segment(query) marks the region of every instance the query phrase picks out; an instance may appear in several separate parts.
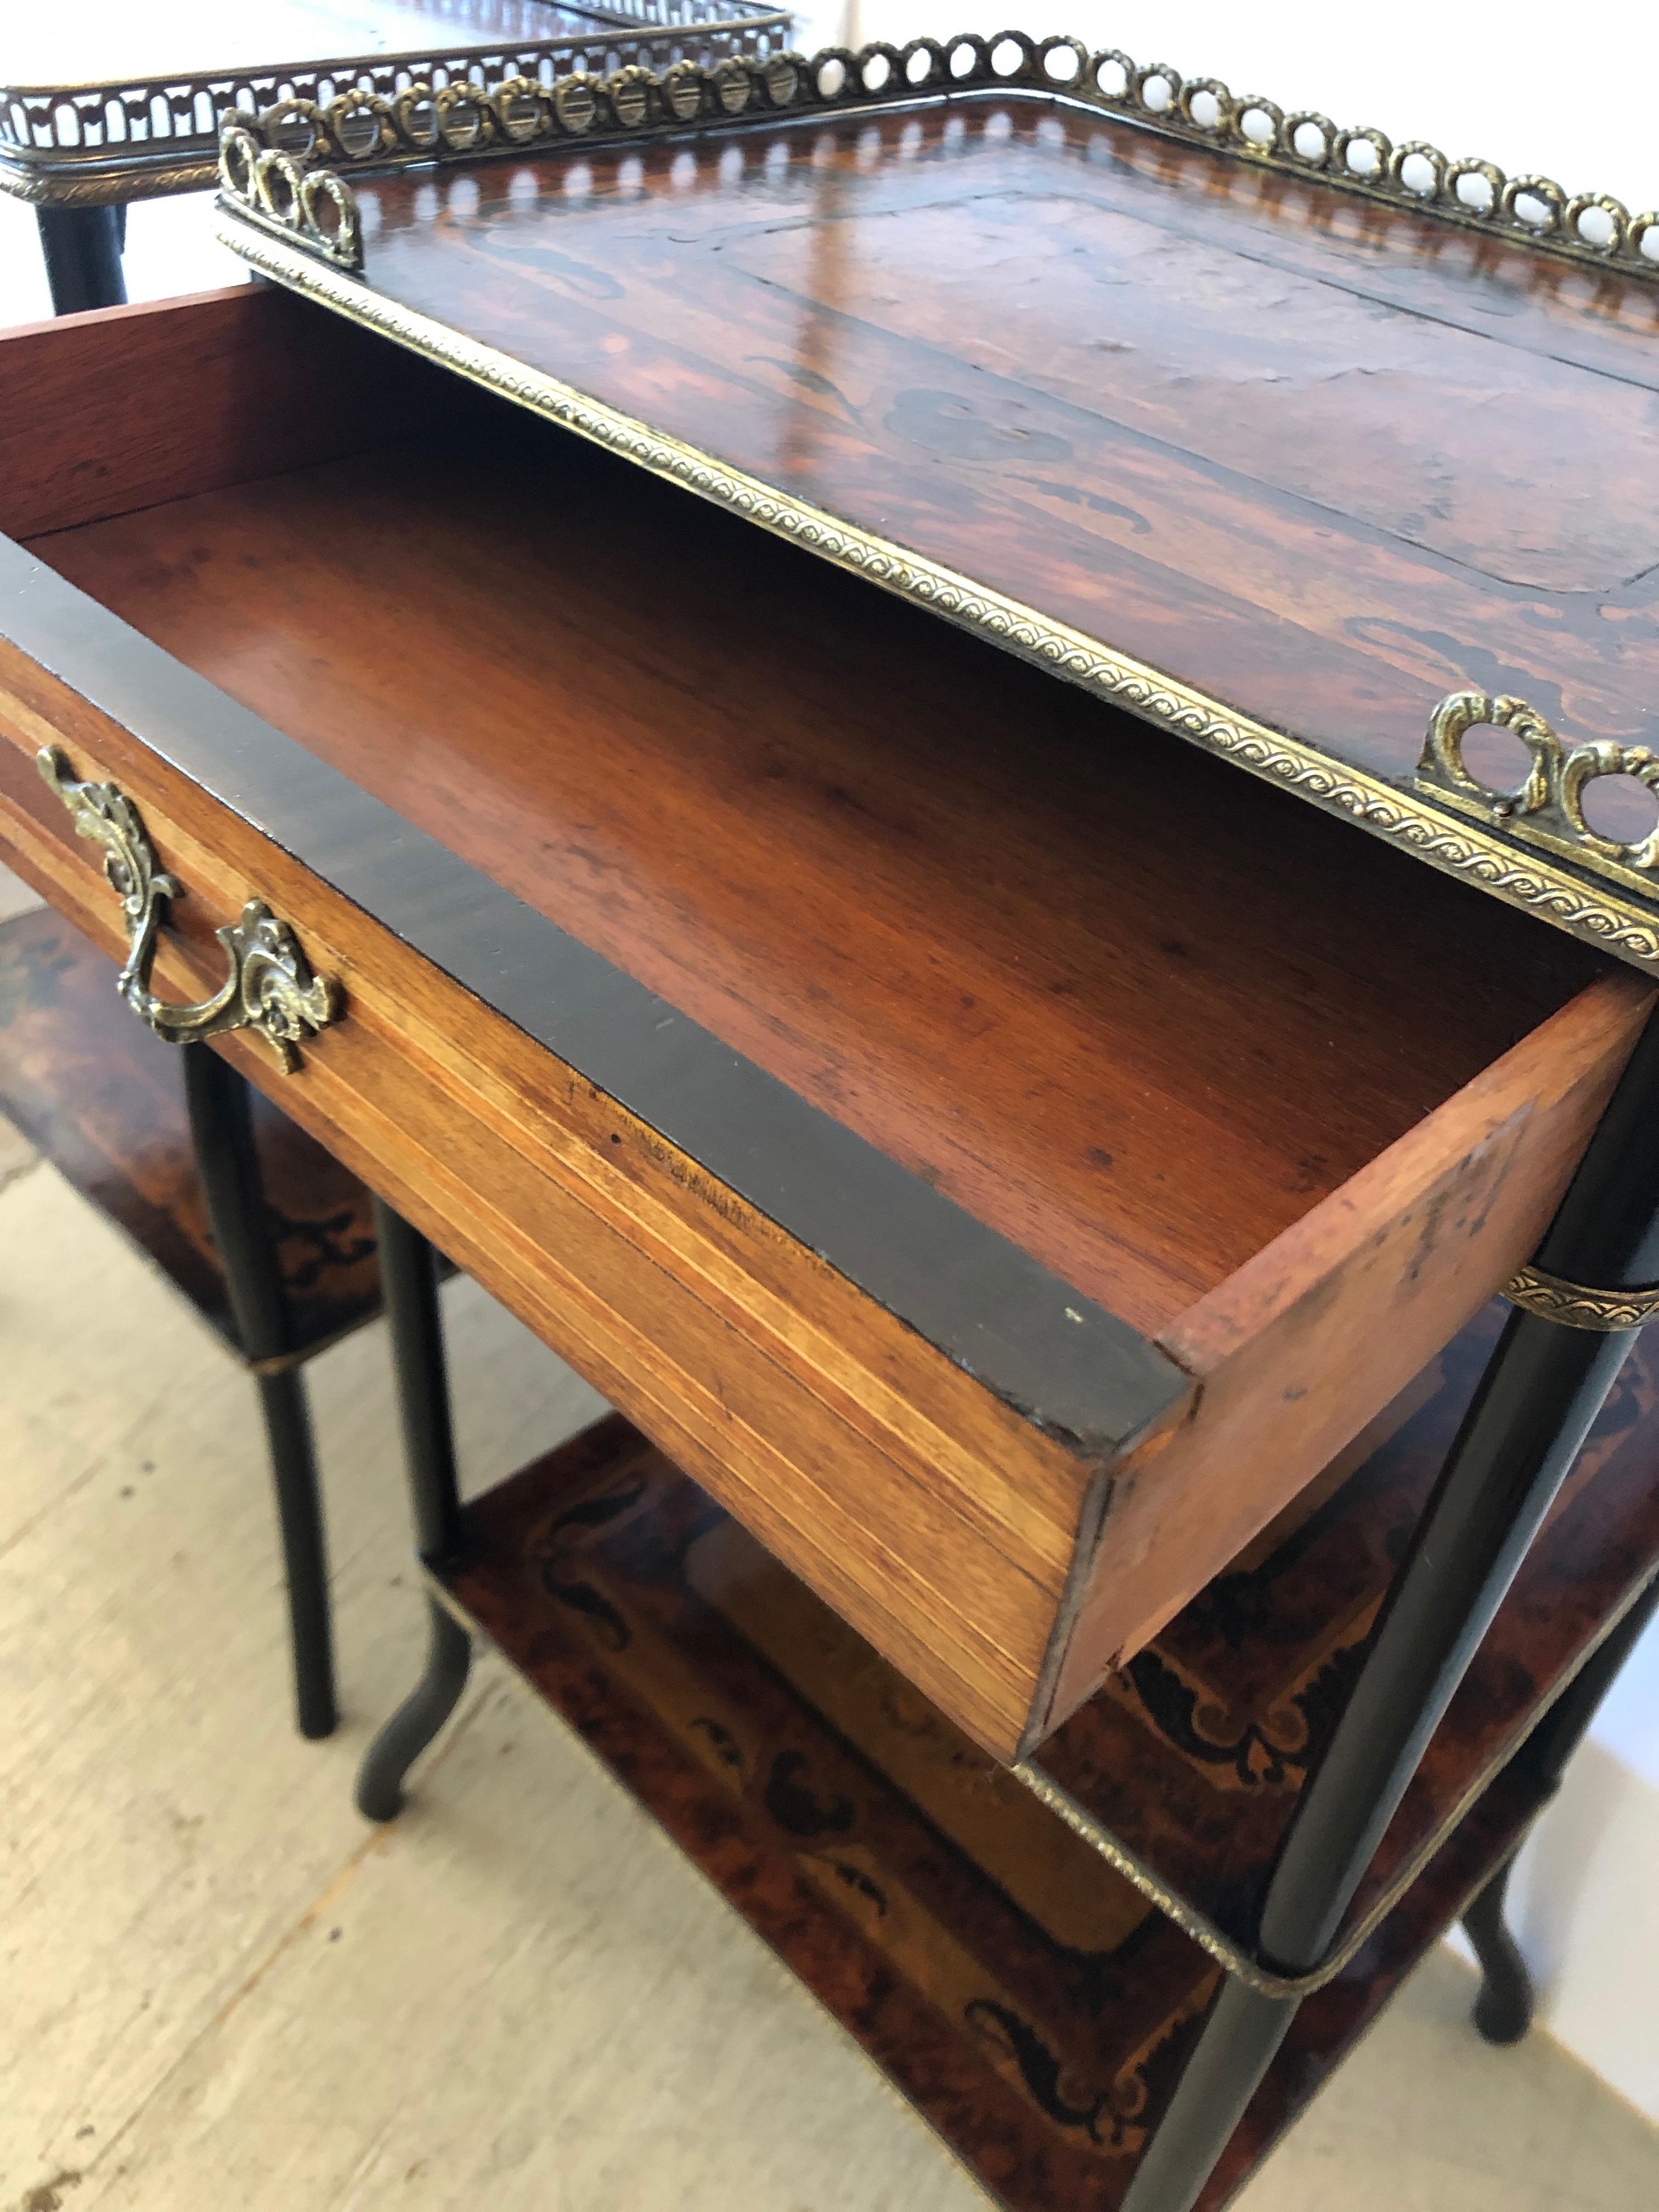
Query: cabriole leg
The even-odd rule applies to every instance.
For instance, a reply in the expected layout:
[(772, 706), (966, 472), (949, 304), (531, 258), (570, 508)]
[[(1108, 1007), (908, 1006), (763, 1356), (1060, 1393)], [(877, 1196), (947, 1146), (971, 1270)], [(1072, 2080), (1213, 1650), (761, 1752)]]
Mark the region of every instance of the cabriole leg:
[[(1656, 1579), (1594, 1654), (1532, 1735), (1520, 1755), (1541, 1785), (1554, 1788), (1623, 1665), (1659, 1611), (1659, 1579)], [(1505, 2045), (1521, 2039), (1531, 2021), (1534, 1993), (1526, 1966), (1504, 1918), (1504, 1899), (1513, 1862), (1499, 1871), (1471, 1905), (1462, 1920), (1483, 1973), (1483, 1984), (1472, 2015), (1476, 2028), (1488, 2042)]]
[[(1577, 1327), (1519, 1310), (1508, 1321), (1374, 1629), (1355, 1690), (1301, 1802), (1269, 1884), (1259, 1924), (1258, 1954), (1266, 1968), (1289, 1978), (1313, 1972), (1327, 1954), (1353, 1893), (1428, 1742), (1634, 1341), (1634, 1330)], [(1612, 1293), (1645, 1288), (1659, 1279), (1659, 1026), (1650, 1021), (1536, 1258), (1546, 1275)], [(1194, 2054), (1124, 2200), (1122, 2212), (1189, 2212), (1295, 2016), (1295, 2003), (1261, 1996), (1234, 1982), (1223, 1987)], [(1559, 1740), (1544, 1723), (1542, 1759)]]
[[(434, 1255), (423, 1238), (389, 1207), (376, 1199), (374, 1207), (383, 1292), (392, 1340), (418, 1553), (423, 1563), (436, 1564), (456, 1555), (461, 1542), (460, 1509)], [(421, 1683), (374, 1738), (360, 1770), (356, 1791), (357, 1808), (368, 1819), (385, 1822), (395, 1816), (404, 1802), (402, 1784), (408, 1767), (443, 1725), (461, 1694), (470, 1668), (471, 1644), (467, 1633), (434, 1599), (429, 1599), (429, 1656)]]
[(434, 1598), (429, 1598), (429, 1642), (426, 1668), (416, 1688), (376, 1735), (360, 1767), (355, 1795), (357, 1808), (367, 1819), (383, 1823), (394, 1819), (404, 1803), (403, 1780), (410, 1766), (445, 1724), (464, 1690), (470, 1669), (471, 1640), (465, 1631)]
[(1464, 1914), (1463, 1924), (1482, 1972), (1482, 1985), (1471, 2017), (1482, 2039), (1498, 2046), (1519, 2042), (1530, 2025), (1534, 2005), (1533, 1986), (1527, 1966), (1504, 1918), (1504, 1895), (1514, 1863), (1507, 1862), (1479, 1893)]

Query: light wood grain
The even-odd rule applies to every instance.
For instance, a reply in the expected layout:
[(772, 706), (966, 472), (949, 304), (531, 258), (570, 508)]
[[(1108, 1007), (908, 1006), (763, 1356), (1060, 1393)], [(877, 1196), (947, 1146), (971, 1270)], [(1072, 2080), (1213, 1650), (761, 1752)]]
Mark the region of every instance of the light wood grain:
[(1653, 990), (1638, 978), (1618, 974), (1591, 987), (1164, 1332), (1159, 1340), (1199, 1384), (1188, 1422), (1128, 1457), (1117, 1472), (1045, 1728), (1082, 1703), (1111, 1667), (1146, 1643), (1174, 1609), (1163, 1595), (1172, 1570), (1194, 1589), (1211, 1579), (1351, 1441), (1356, 1406), (1379, 1413), (1535, 1249), (1653, 1005)]
[(1598, 958), (930, 619), (505, 409), (485, 407), (458, 437), (267, 478), (36, 540), (51, 566), (421, 830), (1134, 1328), (1153, 1336), (1334, 1193), (1598, 971)]
[(353, 328), (269, 287), (241, 284), (178, 301), (133, 305), (14, 329), (3, 334), (5, 402), (0, 408), (0, 532), (21, 538), (351, 453), (441, 418), (456, 404), (451, 382), (431, 366), (394, 356)]

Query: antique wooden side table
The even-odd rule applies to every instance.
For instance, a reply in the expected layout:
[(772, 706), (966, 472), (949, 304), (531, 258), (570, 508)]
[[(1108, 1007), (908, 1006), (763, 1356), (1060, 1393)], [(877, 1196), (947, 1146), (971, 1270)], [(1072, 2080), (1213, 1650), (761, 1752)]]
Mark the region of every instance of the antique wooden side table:
[(1650, 1360), (1632, 1347), (1659, 1299), (1656, 622), (1659, 221), (1067, 42), (1007, 37), (507, 82), (470, 103), (442, 153), (389, 100), (283, 101), (225, 136), (223, 235), (271, 283), (1, 344), (0, 818), (15, 865), (115, 952), (139, 1013), (211, 1039), (420, 1232), (387, 1231), (387, 1296), (430, 1319), (427, 1236), (568, 1358), (624, 1416), (460, 1514), (441, 1450), (416, 1473), (439, 1625), (427, 1685), (364, 1777), (377, 1811), (454, 1690), (469, 1620), (495, 1634), (1013, 2206), (1219, 2204), (1427, 1942), (1473, 1908), (1504, 2028), (1500, 1877), (1659, 1569)]
[[(737, 52), (771, 53), (787, 43), (788, 14), (735, 0), (616, 0), (588, 7), (557, 0), (257, 0), (254, 5), (228, 6), (219, 0), (171, 0), (164, 9), (135, 8), (123, 0), (76, 0), (68, 9), (12, 9), (0, 37), (0, 188), (35, 207), (55, 313), (68, 313), (124, 302), (125, 209), (131, 201), (207, 188), (216, 180), (220, 114), (231, 107), (253, 113), (285, 96), (329, 103), (366, 91), (394, 100), (418, 84), (432, 94), (468, 84), (489, 88), (515, 74), (547, 82), (574, 69), (612, 72), (635, 64), (663, 68), (689, 55), (708, 64)], [(425, 114), (435, 137), (442, 127), (430, 102)]]

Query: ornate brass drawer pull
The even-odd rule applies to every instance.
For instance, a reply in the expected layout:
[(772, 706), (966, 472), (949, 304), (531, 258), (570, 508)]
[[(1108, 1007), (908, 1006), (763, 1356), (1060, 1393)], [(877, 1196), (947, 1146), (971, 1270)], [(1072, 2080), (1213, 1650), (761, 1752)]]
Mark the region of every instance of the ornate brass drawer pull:
[(76, 781), (64, 753), (56, 747), (46, 747), (36, 756), (40, 773), (70, 811), (78, 834), (103, 847), (103, 873), (122, 901), (129, 933), (128, 955), (117, 980), (121, 996), (155, 1032), (167, 1042), (182, 1043), (243, 1028), (253, 1028), (268, 1042), (286, 1073), (299, 1065), (296, 1047), (326, 1025), (339, 1012), (338, 988), (326, 978), (314, 976), (289, 927), (258, 899), (247, 902), (237, 923), (216, 932), (231, 964), (226, 981), (210, 998), (195, 1006), (171, 1006), (154, 996), (149, 987), (149, 969), (167, 900), (183, 895), (175, 879), (160, 869), (137, 808), (113, 784)]

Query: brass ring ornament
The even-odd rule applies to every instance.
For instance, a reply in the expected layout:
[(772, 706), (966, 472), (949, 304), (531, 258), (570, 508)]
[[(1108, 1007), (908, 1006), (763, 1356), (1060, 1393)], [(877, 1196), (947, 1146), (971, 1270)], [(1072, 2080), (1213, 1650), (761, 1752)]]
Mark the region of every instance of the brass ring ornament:
[[(1519, 699), (1466, 692), (1449, 695), (1434, 709), (1418, 775), (1420, 783), (1435, 773), (1449, 792), (1477, 804), (1497, 821), (1535, 813), (1550, 796), (1552, 767), (1560, 743), (1544, 720)], [(1524, 745), (1529, 757), (1528, 773), (1517, 787), (1498, 790), (1480, 781), (1465, 766), (1462, 745), (1469, 731), (1482, 726), (1507, 730)]]
[(1564, 757), (1559, 768), (1559, 793), (1560, 809), (1577, 834), (1595, 855), (1628, 869), (1647, 872), (1659, 866), (1659, 820), (1645, 837), (1628, 843), (1611, 839), (1596, 831), (1583, 815), (1583, 796), (1588, 786), (1601, 777), (1628, 776), (1659, 799), (1659, 758), (1647, 746), (1623, 747), (1607, 742), (1599, 742), (1574, 749)]
[(1576, 1285), (1528, 1265), (1519, 1271), (1501, 1293), (1510, 1303), (1528, 1312), (1568, 1327), (1610, 1334), (1637, 1330), (1659, 1315), (1659, 1287), (1613, 1292)]
[[(1490, 821), (1519, 839), (1563, 854), (1653, 896), (1659, 893), (1659, 820), (1641, 837), (1622, 841), (1599, 832), (1585, 817), (1583, 800), (1589, 786), (1605, 777), (1627, 778), (1642, 786), (1659, 802), (1659, 755), (1647, 746), (1597, 741), (1571, 747), (1539, 714), (1520, 700), (1467, 692), (1451, 694), (1435, 708), (1414, 778), (1418, 789), (1435, 793), (1463, 813)], [(1528, 772), (1518, 786), (1495, 789), (1472, 774), (1465, 763), (1462, 744), (1470, 731), (1483, 725), (1507, 730), (1523, 744), (1529, 757)]]
[(225, 982), (210, 998), (193, 1006), (170, 1006), (150, 992), (149, 976), (167, 900), (183, 895), (175, 878), (161, 870), (136, 806), (112, 783), (76, 781), (63, 751), (52, 745), (37, 754), (39, 772), (70, 812), (77, 834), (102, 847), (104, 876), (120, 898), (128, 928), (128, 954), (117, 978), (120, 995), (155, 1033), (168, 1042), (184, 1043), (246, 1028), (257, 1031), (271, 1048), (286, 1074), (299, 1066), (297, 1047), (338, 1017), (340, 994), (330, 979), (314, 976), (289, 927), (258, 899), (247, 902), (237, 923), (216, 932), (231, 964)]
[[(333, 171), (308, 167), (308, 156), (276, 143), (264, 143), (240, 123), (228, 123), (222, 136), (219, 166), (222, 196), (246, 218), (277, 235), (289, 237), (346, 268), (357, 270), (362, 264), (362, 222), (356, 196)], [(310, 102), (287, 102), (278, 110), (275, 132), (310, 131), (314, 143), (325, 125), (324, 112)]]

